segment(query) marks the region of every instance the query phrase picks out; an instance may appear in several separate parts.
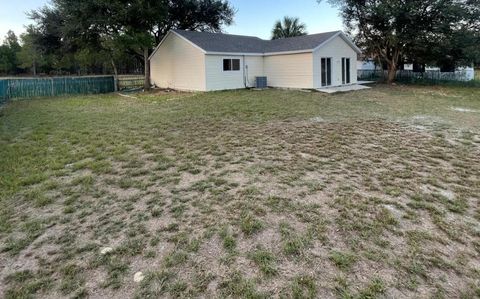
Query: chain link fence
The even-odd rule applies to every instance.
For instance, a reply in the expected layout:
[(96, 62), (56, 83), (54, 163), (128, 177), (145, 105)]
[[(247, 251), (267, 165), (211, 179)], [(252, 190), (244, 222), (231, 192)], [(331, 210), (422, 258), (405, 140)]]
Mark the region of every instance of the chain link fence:
[[(463, 70), (452, 72), (429, 71), (421, 72), (416, 72), (409, 70), (398, 70), (396, 74), (396, 81), (406, 83), (443, 84), (472, 85), (478, 84), (478, 80), (473, 73), (473, 71)], [(388, 73), (386, 70), (357, 70), (357, 76), (358, 80), (367, 81), (385, 81)]]

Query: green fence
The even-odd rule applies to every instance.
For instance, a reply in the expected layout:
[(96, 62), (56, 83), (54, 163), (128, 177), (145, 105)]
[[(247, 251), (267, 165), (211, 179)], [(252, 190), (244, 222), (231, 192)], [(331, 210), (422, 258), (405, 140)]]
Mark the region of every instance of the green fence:
[(46, 97), (68, 95), (91, 94), (114, 92), (115, 90), (115, 81), (113, 76), (95, 76), (93, 77), (63, 77), (41, 78), (14, 78), (0, 79), (0, 102), (3, 102), (9, 99), (16, 99), (40, 97)]
[(0, 80), (0, 104), (1, 104), (6, 101), (7, 97), (8, 85), (8, 81), (6, 80)]

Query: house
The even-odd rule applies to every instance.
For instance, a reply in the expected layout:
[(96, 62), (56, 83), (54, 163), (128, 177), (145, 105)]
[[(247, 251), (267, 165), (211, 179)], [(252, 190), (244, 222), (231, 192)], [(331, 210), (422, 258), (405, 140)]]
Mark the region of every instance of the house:
[(330, 32), (275, 40), (263, 40), (257, 37), (179, 30), (171, 30), (158, 45), (150, 57), (151, 73), (151, 83), (159, 87), (182, 90), (201, 91), (209, 91), (255, 87), (256, 77), (263, 76), (267, 77), (268, 86), (284, 88), (315, 89), (330, 86), (337, 86), (357, 83), (357, 55), (361, 52), (349, 38), (341, 31)]
[(381, 70), (381, 67), (376, 60), (370, 57), (369, 57), (362, 54), (357, 56), (357, 71), (368, 71)]

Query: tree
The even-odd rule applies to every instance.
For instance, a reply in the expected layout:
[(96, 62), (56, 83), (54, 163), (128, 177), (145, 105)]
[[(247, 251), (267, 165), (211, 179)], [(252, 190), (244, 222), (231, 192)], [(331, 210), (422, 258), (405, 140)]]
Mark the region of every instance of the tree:
[[(27, 29), (31, 45), (30, 51), (34, 51), (45, 62), (43, 71), (50, 73), (66, 73), (76, 72), (75, 63), (70, 59), (66, 59), (73, 55), (76, 49), (72, 46), (72, 42), (63, 33), (63, 29), (66, 23), (64, 16), (55, 8), (49, 6), (45, 6), (37, 10), (32, 11), (26, 15), (36, 23)], [(23, 57), (24, 62), (28, 62), (27, 56)]]
[(399, 62), (403, 59), (416, 60), (431, 60), (433, 56), (432, 52), (439, 40), (450, 41), (455, 32), (463, 27), (463, 24), (478, 23), (479, 19), (474, 19), (469, 11), (478, 9), (478, 0), (413, 0), (409, 1), (399, 0), (387, 0), (383, 1), (371, 0), (330, 0), (331, 3), (339, 7), (343, 18), (344, 24), (348, 32), (355, 33), (355, 40), (367, 56), (376, 57), (383, 63), (387, 65), (388, 72), (387, 81), (390, 83), (394, 81)]
[(8, 74), (11, 72), (12, 68), (12, 57), (11, 52), (8, 46), (4, 45), (0, 45), (0, 74)]
[(8, 46), (12, 51), (17, 52), (19, 51), (21, 47), (18, 41), (18, 39), (15, 33), (11, 30), (10, 29), (7, 33), (7, 34), (4, 41), (4, 45)]
[(469, 66), (480, 62), (480, 0), (470, 0), (459, 2), (461, 19), (453, 28), (446, 28), (439, 34), (435, 38), (428, 47), (425, 60), (431, 60), (444, 71), (454, 71), (457, 66)]
[(222, 32), (222, 27), (232, 24), (235, 11), (228, 1), (218, 0), (166, 0), (167, 4), (167, 13), (164, 19), (159, 22), (154, 34), (157, 45), (170, 29), (177, 29), (197, 31)]
[(470, 66), (480, 61), (480, 36), (470, 31), (462, 29), (458, 29), (448, 37), (439, 37), (436, 43), (430, 46), (422, 58), (428, 64), (437, 65), (441, 71), (448, 72), (455, 71), (456, 67), (461, 66)]
[(25, 32), (20, 36), (22, 44), (21, 50), (18, 52), (17, 56), (20, 67), (24, 69), (31, 69), (33, 75), (36, 76), (39, 68), (45, 65), (44, 55), (39, 49), (37, 45), (37, 41), (39, 37), (39, 34), (36, 29), (33, 25), (28, 25)]
[(279, 20), (276, 22), (272, 31), (272, 40), (278, 39), (298, 36), (302, 36), (307, 34), (306, 29), (306, 25), (300, 22), (299, 18), (284, 16), (283, 20)]
[(72, 45), (80, 49), (86, 48), (97, 49), (111, 54), (112, 64), (115, 70), (114, 53), (120, 49), (131, 52), (144, 61), (145, 81), (145, 90), (150, 88), (150, 80), (148, 56), (151, 50), (165, 35), (171, 29), (182, 29), (220, 31), (222, 26), (232, 22), (234, 12), (227, 1), (221, 0), (87, 0), (80, 1), (73, 0), (53, 0), (53, 8), (63, 19), (62, 33), (65, 41), (73, 41)]
[(0, 73), (9, 74), (15, 74), (17, 70), (18, 63), (17, 58), (17, 53), (20, 51), (21, 47), (19, 44), (17, 37), (13, 31), (9, 30), (5, 38), (3, 43), (0, 47)]
[(235, 11), (231, 6), (227, 0), (164, 0), (166, 4), (166, 16), (157, 23), (153, 30), (154, 41), (157, 45), (170, 30), (175, 29), (198, 31), (221, 32), (223, 26), (232, 24)]

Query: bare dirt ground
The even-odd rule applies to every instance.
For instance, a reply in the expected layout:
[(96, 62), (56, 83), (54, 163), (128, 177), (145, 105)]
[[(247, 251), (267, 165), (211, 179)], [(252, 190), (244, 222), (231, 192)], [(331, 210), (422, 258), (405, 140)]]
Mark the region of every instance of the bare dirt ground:
[(0, 113), (0, 175), (0, 292), (7, 298), (29, 298), (88, 297), (92, 298), (145, 297), (342, 298), (471, 298), (480, 296), (480, 112), (480, 90), (472, 88), (377, 86), (371, 90), (333, 95), (274, 90), (217, 92), (197, 95), (165, 92), (135, 95), (134, 99), (111, 95), (10, 102)]

